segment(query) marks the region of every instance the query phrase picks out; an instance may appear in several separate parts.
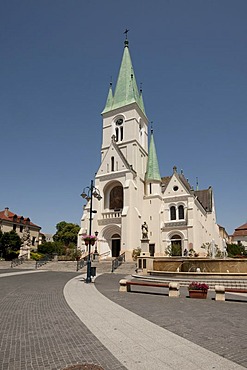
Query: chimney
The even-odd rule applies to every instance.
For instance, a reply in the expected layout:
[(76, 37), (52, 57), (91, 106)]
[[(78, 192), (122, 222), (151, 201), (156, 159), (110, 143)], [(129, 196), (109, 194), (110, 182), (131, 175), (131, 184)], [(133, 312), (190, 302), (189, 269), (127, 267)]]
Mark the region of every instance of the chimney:
[(9, 217), (9, 208), (7, 207), (5, 207), (4, 215), (7, 217)]

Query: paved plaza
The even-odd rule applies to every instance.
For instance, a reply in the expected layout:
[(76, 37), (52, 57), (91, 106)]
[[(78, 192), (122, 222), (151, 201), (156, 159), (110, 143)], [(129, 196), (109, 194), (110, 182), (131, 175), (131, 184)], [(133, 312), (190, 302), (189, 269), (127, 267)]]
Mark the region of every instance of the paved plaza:
[(95, 283), (89, 284), (84, 283), (82, 274), (73, 272), (29, 271), (14, 269), (10, 270), (0, 270), (0, 310), (1, 314), (0, 355), (0, 370), (61, 369), (74, 364), (98, 364), (106, 370), (131, 369), (135, 370), (144, 369), (151, 370), (168, 369), (239, 369), (247, 367), (246, 331), (247, 325), (247, 297), (228, 296), (227, 302), (215, 302), (211, 296), (205, 301), (188, 299), (186, 290), (182, 290), (180, 299), (170, 298), (166, 295), (159, 295), (159, 291), (135, 293), (118, 293), (118, 281), (125, 275), (111, 274), (104, 274), (96, 278)]

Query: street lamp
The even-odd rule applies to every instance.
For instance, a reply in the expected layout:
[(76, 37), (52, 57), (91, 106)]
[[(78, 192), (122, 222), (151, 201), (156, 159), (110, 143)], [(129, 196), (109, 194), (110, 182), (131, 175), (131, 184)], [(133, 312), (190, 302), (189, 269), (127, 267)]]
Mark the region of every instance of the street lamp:
[[(97, 241), (95, 243), (95, 249), (94, 254), (98, 254), (97, 245)], [(95, 232), (96, 240), (99, 233), (98, 232), (98, 231), (95, 231)]]
[[(82, 193), (81, 196), (88, 201), (90, 200), (90, 208), (89, 227), (89, 234), (91, 237), (92, 227), (92, 214), (97, 212), (98, 211), (93, 211), (92, 206), (92, 201), (93, 197), (94, 197), (100, 201), (102, 198), (98, 189), (94, 187), (94, 184), (92, 179), (90, 187), (88, 187), (84, 188)], [(88, 249), (87, 268), (87, 272), (86, 283), (91, 283), (91, 240), (90, 238), (88, 245)]]

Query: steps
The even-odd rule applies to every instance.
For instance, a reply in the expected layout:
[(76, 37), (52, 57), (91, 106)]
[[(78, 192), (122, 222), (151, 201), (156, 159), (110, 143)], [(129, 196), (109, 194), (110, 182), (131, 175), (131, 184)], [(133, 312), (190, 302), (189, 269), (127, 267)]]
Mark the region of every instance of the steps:
[(215, 285), (219, 285), (224, 286), (228, 288), (238, 288), (247, 289), (247, 279), (204, 279), (200, 278), (188, 279), (182, 278), (184, 279), (175, 278), (171, 277), (169, 278), (165, 278), (152, 276), (133, 274), (133, 278), (139, 279), (140, 280), (164, 283), (170, 283), (171, 281), (176, 282), (180, 284), (180, 286), (183, 286), (187, 287), (192, 281), (196, 281), (206, 283), (209, 287), (209, 289), (213, 289), (214, 291)]
[(11, 261), (9, 261), (1, 260), (0, 263), (0, 270), (4, 269), (8, 269), (11, 268)]
[(135, 262), (125, 262), (117, 268), (114, 272), (116, 274), (129, 274), (131, 275), (136, 273), (136, 267), (137, 267)]
[(75, 261), (50, 261), (45, 264), (39, 267), (38, 266), (38, 270), (54, 271), (59, 272), (76, 272), (77, 268), (77, 262)]
[[(96, 267), (96, 274), (111, 273), (112, 267), (112, 261), (110, 260), (104, 260), (98, 262), (92, 261), (92, 267)], [(134, 262), (124, 262), (112, 273), (117, 274), (121, 274), (130, 275), (134, 273), (135, 273), (136, 265), (136, 263)], [(87, 269), (87, 266), (84, 266), (82, 270), (79, 270), (83, 272), (81, 273), (86, 273)]]
[[(38, 268), (38, 270), (54, 271), (61, 272), (76, 272), (77, 270), (77, 261), (50, 261)], [(96, 274), (111, 273), (112, 265), (112, 259), (107, 260), (103, 260), (98, 262), (92, 260), (92, 266), (96, 268)], [(136, 262), (123, 262), (122, 265), (117, 268), (114, 272), (114, 274), (122, 274), (129, 275), (135, 273), (136, 266)], [(19, 270), (36, 269), (36, 261), (33, 260), (23, 261), (23, 264), (16, 266), (12, 268), (13, 272), (18, 269)], [(11, 261), (0, 261), (0, 269), (11, 269)], [(84, 274), (87, 270), (87, 264), (82, 269), (77, 272), (81, 273)]]
[[(16, 269), (21, 270), (32, 269), (30, 270), (35, 269), (36, 263), (36, 261), (32, 260), (29, 260), (25, 261), (21, 264), (13, 267), (12, 270), (14, 271)], [(0, 269), (11, 269), (11, 261), (0, 261)]]

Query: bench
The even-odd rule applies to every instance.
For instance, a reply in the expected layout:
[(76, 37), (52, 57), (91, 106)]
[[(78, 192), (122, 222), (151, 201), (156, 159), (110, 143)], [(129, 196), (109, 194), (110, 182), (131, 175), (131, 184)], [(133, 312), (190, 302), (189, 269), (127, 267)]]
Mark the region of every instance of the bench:
[(125, 279), (121, 279), (119, 282), (120, 286), (119, 291), (122, 292), (131, 292), (131, 286), (151, 287), (169, 288), (169, 297), (178, 297), (180, 294), (179, 290), (180, 286), (179, 283), (174, 282), (166, 283), (147, 282), (145, 281), (129, 281)]
[(215, 291), (216, 295), (215, 296), (215, 300), (220, 301), (225, 301), (225, 292), (232, 293), (247, 293), (247, 288), (228, 288), (223, 286), (217, 285), (215, 285)]

